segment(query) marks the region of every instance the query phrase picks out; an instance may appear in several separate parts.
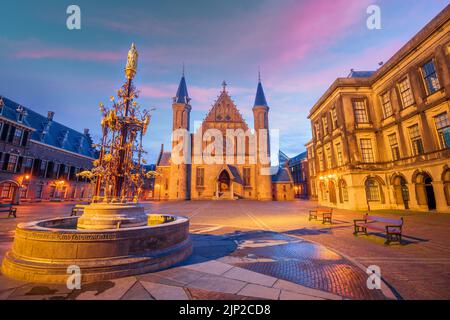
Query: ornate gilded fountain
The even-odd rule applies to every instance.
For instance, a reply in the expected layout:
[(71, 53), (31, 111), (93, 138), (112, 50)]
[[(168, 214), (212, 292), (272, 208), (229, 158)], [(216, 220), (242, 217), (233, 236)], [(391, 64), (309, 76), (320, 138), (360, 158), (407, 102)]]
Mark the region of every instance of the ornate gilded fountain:
[(85, 207), (82, 217), (65, 217), (19, 224), (16, 229), (12, 250), (6, 253), (2, 265), (2, 273), (12, 278), (34, 282), (65, 283), (69, 275), (67, 269), (75, 265), (80, 268), (82, 282), (97, 281), (149, 272), (168, 267), (188, 257), (192, 252), (192, 245), (189, 236), (189, 219), (179, 216), (146, 214), (145, 209), (138, 202), (144, 179), (155, 173), (144, 171), (142, 140), (150, 121), (149, 111), (141, 110), (137, 102), (138, 92), (132, 83), (137, 69), (138, 53), (133, 43), (129, 52), (125, 72), (127, 81), (118, 91), (118, 101), (111, 97), (112, 107), (108, 109), (100, 103), (102, 115), (102, 139), (99, 145), (100, 153), (92, 170), (80, 173), (80, 175), (91, 179), (95, 185), (92, 203)]

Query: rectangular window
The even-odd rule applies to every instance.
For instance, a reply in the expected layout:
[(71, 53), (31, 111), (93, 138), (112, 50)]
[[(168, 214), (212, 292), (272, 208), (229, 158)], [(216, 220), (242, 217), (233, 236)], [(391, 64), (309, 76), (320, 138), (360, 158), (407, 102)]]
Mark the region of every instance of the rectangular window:
[(18, 158), (18, 156), (16, 155), (14, 155), (10, 154), (8, 162), (6, 171), (14, 172), (17, 164)]
[(371, 139), (361, 139), (360, 141), (361, 149), (362, 161), (365, 163), (371, 163), (375, 162), (374, 159), (373, 151), (372, 146)]
[(318, 122), (316, 122), (315, 125), (316, 138), (319, 139), (321, 139), (320, 128), (320, 123)]
[(244, 186), (250, 186), (251, 184), (251, 169), (249, 168), (244, 168), (243, 171), (244, 182)]
[(37, 199), (41, 199), (42, 198), (43, 188), (43, 183), (42, 185), (41, 183), (37, 185), (35, 191), (35, 196)]
[(389, 91), (381, 95), (382, 109), (383, 107), (384, 117), (386, 118), (390, 117), (393, 113), (392, 106), (391, 102), (390, 95)]
[(333, 130), (337, 128), (338, 127), (338, 123), (337, 114), (336, 108), (332, 108), (331, 112), (332, 126)]
[(4, 183), (2, 184), (1, 193), (1, 198), (3, 199), (7, 199), (11, 198), (13, 189), (11, 183)]
[(42, 160), (40, 164), (39, 172), (39, 176), (41, 177), (45, 177), (47, 165), (47, 161), (43, 160)]
[(408, 128), (411, 141), (412, 145), (413, 155), (419, 155), (424, 153), (423, 145), (421, 136), (419, 131), (419, 127), (418, 124), (417, 124)]
[(23, 165), (24, 169), (24, 173), (28, 174), (32, 173), (33, 159), (34, 158), (25, 158), (24, 161)]
[(327, 116), (323, 116), (322, 119), (324, 134), (325, 137), (328, 133), (328, 121)]
[(14, 133), (14, 136), (12, 142), (15, 145), (21, 145), (23, 133), (23, 130), (19, 129), (16, 129)]
[(325, 152), (326, 152), (326, 161), (327, 169), (331, 169), (332, 167), (332, 154), (331, 149), (332, 148), (328, 147)]
[(434, 62), (432, 59), (423, 65), (422, 69), (422, 73), (428, 94), (431, 94), (437, 91), (441, 88), (437, 74), (435, 68)]
[(409, 80), (406, 76), (406, 78), (399, 82), (398, 86), (400, 94), (403, 107), (404, 108), (408, 107), (414, 103), (414, 99), (412, 93), (409, 81)]
[(199, 187), (203, 187), (204, 185), (204, 168), (197, 168), (196, 171), (196, 186)]
[(335, 144), (336, 148), (337, 162), (338, 166), (342, 166), (343, 165), (343, 161), (342, 148), (340, 143)]
[(437, 131), (439, 139), (440, 146), (442, 149), (450, 147), (450, 123), (448, 118), (448, 114), (445, 112), (434, 117), (435, 124)]
[(366, 104), (364, 100), (355, 100), (353, 103), (355, 116), (355, 120), (357, 124), (362, 123), (369, 123), (368, 113), (367, 111)]
[(324, 171), (325, 167), (324, 169), (324, 161), (322, 152), (320, 152), (319, 154), (318, 152), (319, 168), (320, 171)]
[(378, 183), (375, 180), (371, 179), (366, 182), (366, 190), (367, 200), (370, 201), (376, 201), (374, 202), (380, 201), (380, 192)]
[(391, 149), (392, 159), (395, 161), (400, 159), (400, 155), (398, 142), (397, 137), (395, 133), (388, 135), (389, 144)]

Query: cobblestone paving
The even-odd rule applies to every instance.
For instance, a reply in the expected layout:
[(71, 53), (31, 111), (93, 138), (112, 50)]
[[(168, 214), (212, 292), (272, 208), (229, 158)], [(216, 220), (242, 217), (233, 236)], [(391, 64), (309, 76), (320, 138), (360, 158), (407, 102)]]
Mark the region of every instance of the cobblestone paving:
[[(310, 201), (275, 202), (233, 201), (194, 201), (190, 202), (153, 202), (144, 205), (153, 213), (168, 213), (188, 216), (191, 220), (191, 231), (195, 239), (194, 254), (185, 263), (166, 271), (99, 283), (88, 288), (88, 293), (74, 297), (63, 287), (22, 283), (0, 276), (0, 299), (24, 298), (29, 299), (73, 298), (128, 299), (156, 299), (152, 294), (153, 287), (147, 283), (165, 284), (164, 291), (189, 299), (203, 298), (220, 299), (275, 298), (303, 299), (316, 298), (334, 299), (339, 297), (373, 299), (385, 298), (378, 292), (368, 294), (365, 288), (365, 267), (375, 264), (381, 267), (383, 277), (404, 299), (450, 299), (450, 248), (450, 214), (380, 211), (375, 214), (387, 217), (405, 217), (404, 238), (403, 245), (384, 246), (384, 235), (352, 236), (352, 220), (361, 217), (362, 213), (335, 209), (331, 226), (308, 220), (308, 210), (317, 206)], [(8, 219), (0, 215), (0, 259), (10, 249), (16, 223), (69, 215), (73, 203), (44, 203), (18, 206), (18, 219)], [(209, 282), (224, 279), (224, 290), (211, 290)], [(251, 270), (256, 271), (253, 282), (238, 282), (246, 279)], [(311, 288), (329, 291), (328, 295)], [(270, 235), (269, 239), (261, 239), (261, 235)], [(226, 270), (223, 264), (235, 269)], [(181, 272), (176, 277), (172, 272)], [(271, 278), (277, 280), (273, 285)], [(195, 278), (200, 275), (202, 280)]]
[(274, 260), (268, 261), (235, 264), (240, 267), (309, 287), (329, 292), (345, 297), (355, 299), (385, 299), (384, 295), (379, 290), (368, 290), (366, 284), (367, 274), (362, 270), (337, 254), (321, 246), (305, 241), (270, 232), (253, 235), (243, 235), (236, 238), (241, 244), (232, 255), (240, 257), (252, 257), (256, 260)]

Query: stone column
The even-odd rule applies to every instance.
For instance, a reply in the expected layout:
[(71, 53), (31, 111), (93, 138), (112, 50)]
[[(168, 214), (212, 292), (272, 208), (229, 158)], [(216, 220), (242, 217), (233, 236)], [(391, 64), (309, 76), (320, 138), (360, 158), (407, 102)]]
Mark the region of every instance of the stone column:
[(448, 212), (448, 208), (444, 191), (444, 185), (442, 181), (434, 181), (430, 184), (432, 184), (434, 192), (436, 204), (436, 210), (440, 212)]
[(409, 205), (410, 209), (420, 209), (420, 207), (418, 203), (417, 204), (416, 191), (415, 184), (413, 183), (408, 183), (407, 186), (408, 186), (409, 196)]

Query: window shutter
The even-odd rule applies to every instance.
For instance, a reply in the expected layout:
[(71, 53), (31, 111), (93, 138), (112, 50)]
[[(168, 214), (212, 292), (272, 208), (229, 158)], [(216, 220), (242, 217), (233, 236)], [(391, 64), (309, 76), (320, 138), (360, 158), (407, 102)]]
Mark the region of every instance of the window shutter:
[(2, 170), (7, 170), (7, 168), (9, 160), (10, 155), (7, 152), (4, 157), (4, 160)]
[(4, 123), (3, 127), (3, 131), (2, 131), (0, 139), (3, 141), (6, 141), (7, 136), (9, 129), (9, 124), (5, 123)]
[(13, 126), (12, 126), (9, 134), (8, 141), (10, 144), (13, 140), (16, 128)]
[(20, 173), (21, 171), (22, 166), (23, 162), (23, 158), (24, 157), (20, 156), (19, 155), (18, 160), (16, 167), (16, 173)]
[(25, 147), (27, 145), (28, 139), (29, 131), (27, 131), (25, 130), (23, 135), (21, 145)]

